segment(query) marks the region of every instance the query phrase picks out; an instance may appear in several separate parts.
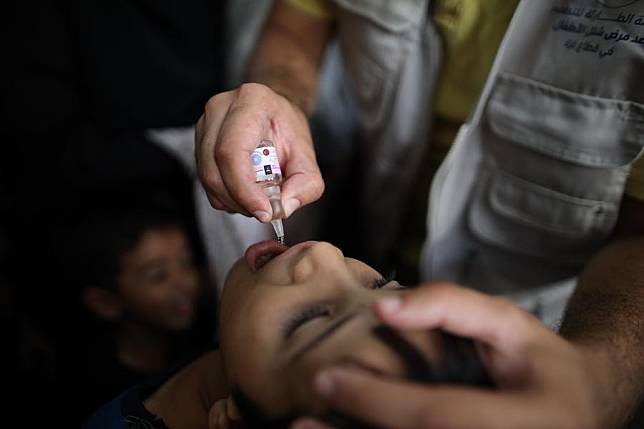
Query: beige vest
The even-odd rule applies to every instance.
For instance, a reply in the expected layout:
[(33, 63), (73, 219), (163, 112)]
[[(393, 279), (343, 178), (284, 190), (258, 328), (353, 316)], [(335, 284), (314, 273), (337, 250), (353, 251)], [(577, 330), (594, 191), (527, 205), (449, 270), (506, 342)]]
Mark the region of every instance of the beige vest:
[(338, 31), (343, 58), (354, 83), (359, 124), (363, 145), (361, 149), (364, 178), (363, 203), (368, 209), (368, 216), (364, 219), (367, 236), (368, 260), (373, 263), (385, 260), (395, 244), (397, 227), (401, 222), (402, 206), (406, 201), (411, 184), (415, 178), (428, 140), (430, 111), (440, 63), (440, 40), (435, 27), (427, 18), (428, 4), (426, 0), (334, 0), (338, 8)]
[[(575, 277), (592, 254), (605, 244), (613, 231), (631, 164), (642, 154), (644, 143), (644, 0), (524, 0), (520, 4), (509, 28), (481, 99), (433, 182), (427, 223), (429, 233), (422, 256), (422, 276), (427, 280), (450, 280), (492, 293), (514, 294), (541, 289)], [(424, 0), (335, 0), (341, 9), (341, 42), (348, 67), (356, 83), (360, 116), (371, 158), (368, 170), (366, 199), (374, 214), (368, 221), (375, 254), (386, 252), (394, 243), (396, 231), (389, 227), (399, 221), (400, 206), (428, 138), (431, 104), (440, 57), (440, 41), (432, 23), (426, 19), (428, 6)]]

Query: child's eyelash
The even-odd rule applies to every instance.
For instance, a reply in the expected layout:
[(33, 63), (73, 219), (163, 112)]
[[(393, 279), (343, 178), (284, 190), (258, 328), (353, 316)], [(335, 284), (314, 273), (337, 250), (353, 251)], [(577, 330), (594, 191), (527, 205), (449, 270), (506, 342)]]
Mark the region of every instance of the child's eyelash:
[(287, 338), (291, 336), (298, 328), (307, 322), (316, 318), (326, 316), (330, 314), (327, 306), (323, 305), (315, 305), (317, 306), (310, 307), (299, 313), (288, 322), (285, 328), (284, 332), (284, 336)]
[[(294, 316), (286, 325), (284, 329), (284, 337), (287, 338), (294, 334), (299, 327), (310, 321), (319, 317), (329, 316), (330, 312), (327, 305), (314, 305), (314, 306), (307, 308)], [(380, 289), (394, 281), (395, 276), (395, 272), (392, 271), (388, 276), (375, 279), (370, 285), (370, 289)]]

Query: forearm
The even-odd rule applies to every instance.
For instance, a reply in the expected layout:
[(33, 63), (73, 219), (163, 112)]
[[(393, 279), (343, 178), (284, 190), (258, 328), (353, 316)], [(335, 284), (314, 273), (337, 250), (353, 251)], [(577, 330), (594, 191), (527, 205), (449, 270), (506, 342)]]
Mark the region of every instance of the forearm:
[(313, 112), (317, 93), (319, 69), (331, 28), (331, 20), (311, 17), (294, 9), (283, 2), (278, 0), (275, 4), (248, 68), (247, 81), (266, 85), (296, 105), (309, 117)]
[(562, 335), (587, 350), (588, 362), (597, 369), (595, 375), (600, 383), (598, 403), (604, 404), (608, 424), (619, 423), (629, 414), (642, 396), (644, 386), (644, 235), (616, 239), (594, 256), (581, 275), (577, 289), (569, 304), (561, 331)]

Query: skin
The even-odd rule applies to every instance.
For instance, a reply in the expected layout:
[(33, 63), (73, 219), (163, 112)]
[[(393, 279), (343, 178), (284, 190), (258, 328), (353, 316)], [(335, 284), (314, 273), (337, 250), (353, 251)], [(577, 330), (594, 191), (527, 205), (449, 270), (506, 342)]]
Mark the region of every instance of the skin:
[[(209, 422), (209, 411), (213, 404), (224, 404), (229, 392), (228, 386), (223, 373), (223, 369), (219, 352), (210, 352), (181, 370), (162, 385), (144, 401), (144, 407), (153, 414), (163, 419), (168, 428), (187, 429), (202, 429), (215, 426)], [(218, 415), (213, 417), (213, 422), (217, 421)]]
[[(228, 380), (272, 413), (281, 415), (298, 408), (321, 414), (325, 409), (325, 402), (313, 395), (312, 382), (316, 370), (330, 364), (340, 364), (393, 377), (402, 377), (404, 373), (399, 358), (370, 332), (378, 324), (371, 307), (376, 300), (383, 297), (401, 295), (401, 287), (394, 281), (377, 290), (371, 289), (373, 282), (382, 278), (376, 271), (359, 261), (344, 257), (340, 250), (327, 243), (307, 242), (294, 247), (277, 257), (257, 272), (253, 272), (245, 261), (238, 262), (230, 272), (222, 298), (220, 319), (221, 349)], [(317, 303), (321, 304), (327, 314), (320, 315), (299, 327), (291, 336), (285, 338), (282, 327), (305, 308)], [(430, 362), (437, 360), (435, 338), (422, 331), (405, 332), (405, 337), (425, 353)], [(322, 332), (347, 317), (352, 318), (315, 347), (303, 353), (309, 343)]]
[(200, 279), (198, 271), (192, 262), (192, 254), (184, 231), (179, 228), (167, 228), (147, 231), (134, 248), (122, 255), (120, 262), (120, 270), (117, 280), (118, 293), (104, 291), (100, 293), (111, 295), (112, 311), (109, 317), (118, 324), (115, 336), (119, 361), (131, 368), (146, 372), (159, 371), (167, 366), (168, 360), (170, 334), (185, 331), (193, 324), (196, 314), (195, 304), (200, 292)]
[[(494, 393), (462, 389), (411, 386), (341, 368), (330, 368), (318, 374), (314, 383), (317, 393), (330, 401), (333, 407), (372, 423), (393, 428), (540, 428), (547, 427), (570, 428), (620, 428), (639, 401), (644, 390), (644, 340), (641, 329), (641, 310), (644, 304), (644, 203), (626, 197), (614, 239), (590, 261), (582, 274), (564, 320), (560, 336), (546, 329), (533, 317), (506, 301), (452, 285), (429, 285), (413, 291), (398, 300), (378, 302), (373, 309), (383, 323), (399, 328), (441, 328), (458, 335), (472, 338), (483, 344), (486, 365), (501, 389)], [(313, 419), (302, 419), (293, 426), (297, 429), (321, 429), (329, 427)], [(468, 403), (468, 413), (462, 413), (462, 403)]]
[(199, 273), (193, 263), (191, 250), (184, 232), (179, 227), (160, 230), (153, 230), (145, 233), (136, 247), (123, 255), (121, 259), (121, 270), (117, 279), (120, 301), (125, 319), (144, 325), (170, 331), (180, 331), (192, 325), (195, 314), (195, 303), (198, 297), (200, 285)]
[[(228, 395), (231, 386), (238, 386), (263, 409), (276, 417), (299, 409), (318, 415), (328, 410), (327, 402), (313, 393), (313, 378), (318, 370), (329, 365), (336, 365), (386, 377), (400, 378), (404, 377), (404, 368), (398, 356), (372, 334), (372, 329), (379, 324), (371, 308), (378, 299), (406, 294), (396, 282), (389, 282), (378, 290), (371, 289), (374, 281), (382, 279), (378, 273), (359, 261), (344, 257), (340, 250), (327, 243), (306, 242), (292, 248), (271, 260), (264, 258), (256, 264), (241, 258), (230, 271), (220, 303), (220, 350), (208, 354), (173, 377), (145, 401), (146, 408), (163, 419), (169, 427), (186, 428), (202, 428), (207, 420), (211, 428), (222, 427), (239, 418), (234, 405)], [(440, 347), (437, 334), (429, 334), (423, 330), (407, 330), (401, 334), (421, 352), (429, 362), (438, 362)], [(305, 322), (287, 338), (282, 327), (305, 307), (322, 302), (328, 313)], [(302, 352), (319, 334), (346, 317), (352, 318), (315, 346)]]
[[(448, 326), (456, 333), (462, 332), (483, 343), (500, 356), (508, 356), (518, 347), (548, 351), (531, 355), (521, 354), (523, 367), (540, 367), (538, 372), (545, 379), (517, 377), (515, 381), (522, 389), (508, 388), (505, 395), (483, 399), (465, 415), (462, 410), (443, 406), (451, 399), (454, 405), (471, 399), (471, 391), (408, 391), (403, 395), (397, 386), (377, 384), (377, 379), (353, 383), (350, 378), (336, 377), (336, 388), (346, 389), (343, 404), (336, 404), (349, 414), (363, 416), (367, 413), (360, 403), (378, 404), (369, 415), (373, 422), (389, 421), (392, 427), (427, 427), (441, 415), (439, 423), (447, 427), (554, 427), (605, 428), (618, 426), (628, 415), (644, 388), (644, 349), (641, 331), (643, 322), (644, 290), (640, 279), (644, 278), (643, 203), (626, 198), (615, 237), (587, 265), (569, 306), (562, 330), (564, 339), (542, 329), (540, 325), (507, 303), (463, 293), (459, 287), (440, 287), (437, 296), (423, 288), (408, 297), (419, 304), (401, 307), (401, 317), (410, 317), (409, 326), (430, 328)], [(246, 171), (248, 150), (241, 141), (249, 135), (253, 137), (278, 124), (281, 130), (288, 130), (294, 138), (282, 146), (281, 161), (288, 166), (294, 153), (309, 153), (311, 146), (303, 115), (288, 114), (294, 107), (306, 112), (315, 96), (319, 58), (333, 25), (332, 21), (299, 16), (283, 2), (276, 1), (250, 69), (249, 77), (255, 84), (213, 98), (200, 122), (197, 137), (200, 176), (215, 208), (255, 215), (260, 220), (267, 220), (268, 203), (259, 191), (245, 186), (251, 176)], [(314, 201), (322, 189), (315, 174), (307, 185), (290, 182), (287, 199), (294, 198), (302, 205)], [(401, 416), (394, 411), (404, 408), (402, 400), (415, 404), (414, 411)], [(501, 421), (489, 411), (502, 406), (509, 417)], [(493, 360), (502, 375), (507, 361), (499, 358)], [(439, 404), (442, 412), (430, 415), (433, 401)], [(307, 172), (316, 171), (309, 157), (305, 162)], [(234, 158), (235, 147), (246, 152)], [(517, 329), (509, 333), (505, 327), (516, 325)], [(569, 370), (570, 376), (560, 377), (556, 375)], [(426, 293), (436, 300), (430, 302), (424, 299)], [(471, 330), (469, 325), (480, 326), (482, 330)], [(471, 312), (475, 303), (482, 311)], [(567, 403), (576, 404), (572, 409), (564, 408)], [(386, 420), (391, 416), (399, 416), (397, 421)], [(296, 205), (285, 208), (291, 214)], [(385, 319), (395, 325), (398, 319)], [(515, 372), (506, 374), (512, 381)]]
[(215, 95), (208, 101), (196, 127), (196, 149), (197, 171), (213, 208), (255, 217), (262, 222), (270, 221), (272, 214), (270, 203), (259, 187), (248, 187), (255, 179), (248, 159), (256, 145), (265, 137), (275, 142), (283, 174), (282, 201), (286, 218), (299, 208), (319, 199), (325, 188), (317, 163), (307, 118), (313, 111), (318, 82), (318, 72), (332, 27), (331, 21), (312, 18), (280, 1), (276, 1), (251, 64), (247, 83), (234, 90)]
[(192, 260), (192, 252), (183, 228), (169, 227), (149, 229), (144, 233), (134, 247), (120, 255), (115, 290), (91, 286), (84, 288), (82, 299), (92, 312), (113, 325), (118, 360), (129, 368), (144, 372), (156, 372), (168, 365), (170, 340), (173, 334), (183, 332), (193, 324), (196, 314), (195, 304), (200, 294), (201, 282), (199, 273)]
[[(382, 320), (392, 325), (418, 328), (440, 327), (451, 332), (480, 340), (484, 345), (486, 364), (500, 389), (494, 392), (447, 386), (436, 387), (411, 385), (355, 372), (344, 368), (332, 368), (318, 374), (314, 383), (317, 393), (331, 402), (333, 407), (385, 428), (541, 428), (546, 427), (569, 428), (594, 428), (596, 412), (592, 395), (597, 380), (583, 353), (544, 327), (539, 321), (507, 301), (448, 284), (436, 284), (417, 289), (401, 301), (380, 303), (377, 311)], [(303, 418), (292, 427), (299, 429), (329, 428), (320, 422)]]

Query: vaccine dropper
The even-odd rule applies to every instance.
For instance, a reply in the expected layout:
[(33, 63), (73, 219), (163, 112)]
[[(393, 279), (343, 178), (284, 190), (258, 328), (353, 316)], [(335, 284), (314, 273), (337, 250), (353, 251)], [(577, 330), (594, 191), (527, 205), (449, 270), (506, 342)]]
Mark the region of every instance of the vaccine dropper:
[(257, 183), (260, 183), (263, 188), (265, 194), (269, 199), (273, 213), (271, 223), (280, 243), (285, 245), (285, 238), (283, 224), (284, 212), (281, 201), (281, 188), (282, 176), (276, 149), (271, 140), (264, 139), (258, 144), (251, 157), (251, 159), (255, 173)]

